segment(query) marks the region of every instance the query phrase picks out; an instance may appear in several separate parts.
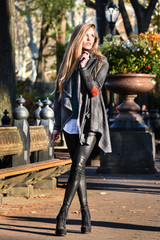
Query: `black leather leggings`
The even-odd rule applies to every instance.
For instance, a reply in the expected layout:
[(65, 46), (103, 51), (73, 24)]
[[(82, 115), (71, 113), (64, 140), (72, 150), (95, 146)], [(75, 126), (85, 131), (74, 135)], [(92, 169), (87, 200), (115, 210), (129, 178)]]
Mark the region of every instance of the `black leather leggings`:
[(88, 145), (81, 145), (79, 141), (79, 137), (78, 134), (69, 134), (65, 132), (64, 131), (64, 135), (68, 149), (72, 159), (72, 164), (68, 181), (64, 198), (63, 206), (61, 207), (68, 207), (70, 206), (76, 192), (77, 190), (79, 199), (81, 206), (81, 208), (84, 208), (87, 204), (88, 206), (87, 197), (86, 181), (85, 174), (85, 168), (86, 162), (90, 155), (96, 143), (97, 139), (96, 134), (89, 136), (88, 136), (90, 144)]

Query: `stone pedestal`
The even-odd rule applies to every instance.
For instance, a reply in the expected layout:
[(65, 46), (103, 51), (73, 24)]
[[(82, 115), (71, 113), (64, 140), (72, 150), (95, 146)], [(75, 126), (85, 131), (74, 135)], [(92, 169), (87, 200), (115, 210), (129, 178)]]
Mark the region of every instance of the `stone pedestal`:
[(24, 99), (21, 94), (20, 97), (16, 99), (16, 101), (18, 105), (13, 111), (13, 117), (14, 119), (13, 126), (15, 126), (19, 128), (19, 130), (23, 144), (23, 151), (22, 153), (18, 155), (12, 156), (12, 167), (15, 167), (21, 165), (29, 164), (30, 162), (30, 140), (29, 125), (27, 119), (29, 117), (29, 113), (27, 109), (22, 105), (25, 103), (25, 99)]
[(57, 178), (49, 176), (41, 180), (34, 184), (34, 189), (50, 189), (52, 190), (57, 187)]
[(129, 73), (124, 74), (120, 74), (108, 75), (106, 83), (106, 87), (112, 92), (120, 94), (124, 96), (124, 100), (118, 107), (119, 112), (115, 119), (114, 123), (110, 127), (111, 136), (112, 152), (107, 154), (101, 153), (101, 165), (97, 172), (120, 173), (152, 173), (156, 172), (155, 163), (155, 139), (153, 134), (149, 130), (139, 113), (140, 106), (136, 104), (134, 100), (137, 96), (137, 94), (145, 93), (149, 91), (153, 88), (153, 84), (151, 80), (156, 76), (154, 75), (145, 74)]
[(32, 185), (28, 185), (24, 183), (20, 183), (18, 184), (12, 188), (10, 188), (7, 192), (8, 195), (11, 196), (22, 196), (29, 197), (33, 195), (33, 187)]
[(136, 173), (153, 173), (157, 172), (155, 165), (155, 145), (154, 134), (148, 131), (126, 131), (116, 130), (116, 131), (111, 129), (110, 133), (111, 135), (112, 153), (108, 153), (106, 154), (101, 152), (100, 159), (101, 163), (99, 169), (98, 167), (97, 173), (129, 173), (127, 174)]
[(40, 112), (40, 119), (41, 117), (40, 125), (44, 125), (49, 139), (49, 143), (48, 148), (44, 151), (39, 153), (39, 161), (44, 161), (46, 159), (53, 159), (54, 157), (54, 144), (51, 140), (51, 135), (53, 131), (54, 127), (54, 112), (50, 106), (51, 106), (52, 103), (48, 98), (43, 101), (44, 107)]

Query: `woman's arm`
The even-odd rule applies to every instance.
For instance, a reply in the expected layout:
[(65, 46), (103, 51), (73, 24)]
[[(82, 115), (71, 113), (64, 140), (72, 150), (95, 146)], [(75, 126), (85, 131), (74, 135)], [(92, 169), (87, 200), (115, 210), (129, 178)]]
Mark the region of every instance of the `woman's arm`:
[(82, 68), (81, 66), (80, 70), (82, 77), (82, 79), (87, 89), (87, 90), (92, 97), (93, 97), (97, 96), (102, 88), (106, 78), (109, 66), (108, 62), (106, 58), (104, 58), (102, 65), (102, 66), (98, 72), (95, 79), (94, 80), (93, 76), (92, 76), (89, 68), (87, 68), (87, 64), (85, 67)]
[(56, 130), (60, 132), (61, 128), (61, 103), (60, 96), (59, 87), (57, 86), (55, 91), (54, 104), (54, 118), (55, 116), (54, 130)]
[(61, 133), (57, 130), (53, 130), (52, 134), (51, 135), (51, 141), (53, 141), (54, 143), (54, 141), (59, 139), (59, 134)]

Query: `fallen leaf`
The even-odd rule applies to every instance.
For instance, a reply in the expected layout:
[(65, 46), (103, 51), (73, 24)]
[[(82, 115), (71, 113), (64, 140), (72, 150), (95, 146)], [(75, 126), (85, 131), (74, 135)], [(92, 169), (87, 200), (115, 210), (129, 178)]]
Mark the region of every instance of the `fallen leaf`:
[(106, 192), (102, 192), (99, 194), (104, 195), (106, 194)]

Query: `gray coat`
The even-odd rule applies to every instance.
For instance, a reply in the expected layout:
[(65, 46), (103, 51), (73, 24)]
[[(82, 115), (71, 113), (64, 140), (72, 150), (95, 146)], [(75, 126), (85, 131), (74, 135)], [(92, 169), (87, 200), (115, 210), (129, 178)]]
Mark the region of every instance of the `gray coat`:
[[(105, 152), (111, 152), (111, 146), (109, 132), (108, 122), (106, 114), (105, 107), (102, 95), (102, 88), (105, 81), (108, 70), (108, 63), (106, 58), (103, 59), (103, 63), (95, 78), (94, 77), (94, 69), (97, 65), (99, 60), (91, 55), (91, 56), (86, 66), (83, 68), (78, 67), (77, 74), (78, 75), (77, 80), (77, 97), (79, 105), (78, 116), (77, 125), (78, 123), (80, 143), (81, 141), (82, 145), (85, 141), (84, 128), (86, 120), (86, 115), (89, 114), (90, 124), (90, 131), (99, 133), (100, 137), (99, 139), (98, 146)], [(55, 92), (54, 108), (55, 118), (55, 122), (54, 129), (61, 131), (66, 123), (71, 119), (73, 114), (72, 107), (72, 82), (73, 81), (72, 77), (68, 80), (63, 83), (63, 89), (61, 99), (59, 93), (58, 86)]]

